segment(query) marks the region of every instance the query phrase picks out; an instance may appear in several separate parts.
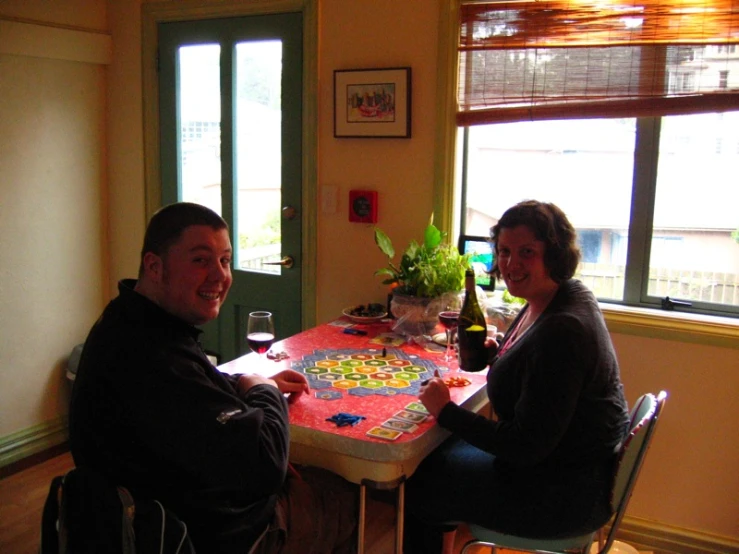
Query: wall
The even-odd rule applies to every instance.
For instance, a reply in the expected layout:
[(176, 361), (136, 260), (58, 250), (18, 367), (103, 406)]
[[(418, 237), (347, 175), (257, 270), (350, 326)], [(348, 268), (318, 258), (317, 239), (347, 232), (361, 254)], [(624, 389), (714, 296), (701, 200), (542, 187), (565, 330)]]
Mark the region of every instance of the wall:
[(0, 122), (0, 260), (0, 446), (13, 445), (13, 437), (50, 422), (61, 422), (66, 414), (68, 385), (64, 377), (66, 359), (74, 345), (82, 342), (104, 303), (104, 293), (106, 220), (103, 206), (106, 189), (105, 138), (105, 66), (94, 59), (109, 56), (105, 46), (106, 6), (104, 0), (79, 0), (55, 4), (40, 0), (0, 2)]
[(622, 377), (630, 406), (642, 392), (656, 392), (664, 388), (669, 394), (664, 413), (628, 511), (629, 515), (676, 526), (735, 538), (734, 549), (739, 548), (739, 444), (736, 431), (736, 423), (739, 412), (734, 396), (739, 387), (739, 353), (736, 349), (707, 346), (618, 334), (614, 334), (613, 339), (619, 360)]
[(109, 105), (107, 121), (108, 125), (109, 199), (109, 227), (110, 269), (108, 285), (110, 295), (117, 295), (117, 281), (125, 277), (136, 277), (146, 224), (144, 197), (144, 172), (141, 85), (142, 81), (140, 5), (138, 0), (115, 1), (107, 0), (109, 25), (113, 40), (113, 61), (108, 72), (109, 84), (107, 94)]
[[(63, 411), (60, 366), (70, 345), (81, 339), (100, 309), (100, 296), (111, 296), (116, 279), (135, 274), (144, 221), (143, 156), (141, 122), (140, 33), (140, 4), (134, 1), (107, 3), (115, 53), (109, 71), (108, 159), (110, 192), (106, 191), (100, 159), (100, 135), (66, 128), (50, 142), (24, 139), (29, 126), (13, 125), (10, 141), (0, 136), (0, 203), (0, 254), (2, 258), (0, 333), (2, 348), (0, 355), (0, 436), (48, 420)], [(321, 0), (319, 15), (319, 185), (338, 185), (340, 196), (337, 214), (318, 212), (317, 320), (329, 321), (347, 304), (384, 299), (386, 291), (371, 274), (385, 262), (373, 243), (371, 227), (347, 222), (348, 191), (354, 187), (379, 191), (380, 225), (399, 246), (420, 234), (432, 209), (436, 92), (437, 0), (376, 0), (369, 15), (366, 2), (355, 0)], [(671, 396), (628, 514), (651, 523), (730, 538), (732, 551), (739, 551), (739, 443), (734, 432), (739, 410), (731, 395), (739, 388), (739, 357), (736, 349), (614, 334), (629, 402), (645, 391), (668, 390)], [(334, 69), (401, 66), (413, 67), (413, 139), (333, 139), (332, 73)], [(0, 104), (0, 117), (5, 122), (11, 116), (31, 119), (58, 94), (38, 89), (35, 79), (54, 77), (50, 90), (66, 91), (78, 81), (37, 61), (27, 72), (15, 60), (10, 108)], [(99, 122), (103, 102), (68, 94), (81, 102), (70, 107), (79, 122)], [(2, 98), (8, 95), (4, 67), (8, 57), (2, 56)], [(101, 260), (98, 244), (109, 244), (110, 261)], [(58, 177), (54, 188), (44, 187), (46, 174)], [(46, 276), (49, 255), (54, 263), (53, 280)], [(101, 274), (100, 265), (108, 265), (110, 274)], [(89, 9), (102, 10), (98, 3), (90, 2)], [(97, 178), (85, 171), (92, 165)], [(104, 79), (89, 85), (104, 87)], [(63, 163), (64, 172), (53, 171)]]
[[(348, 196), (351, 189), (378, 190), (378, 226), (387, 232), (399, 252), (403, 250), (411, 238), (422, 241), (425, 227), (433, 209), (432, 195), (436, 100), (436, 63), (438, 3), (419, 0), (400, 2), (385, 0), (373, 2), (371, 12), (377, 16), (367, 17), (366, 3), (356, 0), (328, 0), (321, 3), (320, 19), (319, 162), (319, 200), (323, 185), (337, 185), (339, 193), (338, 210), (335, 214), (318, 213), (318, 253), (317, 318), (320, 323), (335, 318), (344, 307), (355, 304), (386, 300), (387, 291), (373, 274), (375, 270), (386, 265), (387, 260), (375, 245), (372, 224), (348, 223)], [(333, 71), (339, 69), (394, 67), (412, 67), (412, 139), (337, 139), (333, 137)]]

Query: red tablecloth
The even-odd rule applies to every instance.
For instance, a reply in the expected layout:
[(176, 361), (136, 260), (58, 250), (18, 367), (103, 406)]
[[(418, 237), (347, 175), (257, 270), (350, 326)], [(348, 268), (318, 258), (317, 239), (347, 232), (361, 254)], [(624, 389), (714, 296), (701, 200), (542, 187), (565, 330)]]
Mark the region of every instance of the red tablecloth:
[[(326, 324), (305, 331), (276, 343), (272, 348), (273, 352), (286, 351), (290, 358), (279, 361), (259, 361), (253, 353), (222, 365), (218, 368), (227, 373), (258, 373), (272, 375), (288, 367), (304, 373), (306, 368), (317, 367), (317, 362), (332, 359), (344, 360), (346, 356), (357, 353), (381, 358), (383, 347), (387, 348), (388, 358), (399, 360), (398, 365), (409, 364), (414, 367), (416, 379), (411, 379), (408, 387), (369, 389), (364, 388), (359, 394), (316, 380), (315, 375), (310, 374), (309, 383), (313, 384), (310, 395), (302, 395), (290, 408), (290, 421), (292, 425), (365, 441), (387, 442), (365, 434), (372, 427), (378, 426), (411, 403), (417, 401), (417, 392), (421, 381), (433, 374), (433, 369), (439, 369), (443, 377), (450, 369), (471, 381), (470, 386), (450, 388), (451, 397), (454, 402), (461, 404), (485, 385), (486, 372), (475, 373), (457, 372), (456, 361), (446, 363), (443, 358), (443, 350), (431, 352), (415, 343), (404, 342), (401, 346), (377, 344), (371, 342), (378, 334), (391, 332), (387, 322), (367, 325), (355, 325), (351, 328), (367, 331), (366, 335), (345, 334), (343, 327)], [(338, 413), (360, 415), (366, 418), (354, 426), (338, 427), (327, 419)], [(401, 443), (414, 440), (436, 423), (430, 415), (414, 432), (401, 435), (394, 443)], [(316, 397), (316, 393), (331, 390), (336, 400), (327, 400)]]

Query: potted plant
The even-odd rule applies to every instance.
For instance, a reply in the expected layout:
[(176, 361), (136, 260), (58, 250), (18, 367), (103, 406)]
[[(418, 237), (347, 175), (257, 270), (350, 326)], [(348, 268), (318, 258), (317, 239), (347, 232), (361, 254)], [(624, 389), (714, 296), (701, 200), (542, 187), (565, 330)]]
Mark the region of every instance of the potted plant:
[(425, 230), (422, 244), (412, 240), (403, 253), (398, 263), (393, 262), (396, 253), (391, 240), (384, 231), (375, 227), (375, 242), (382, 252), (388, 256), (388, 265), (375, 271), (375, 275), (385, 277), (382, 283), (394, 287), (391, 302), (391, 312), (398, 320), (394, 330), (409, 335), (419, 335), (428, 333), (436, 325), (438, 313), (450, 303), (458, 300), (459, 292), (463, 289), (465, 271), (469, 266), (469, 255), (460, 253), (456, 247), (446, 242), (447, 233), (439, 230), (433, 223), (433, 213)]

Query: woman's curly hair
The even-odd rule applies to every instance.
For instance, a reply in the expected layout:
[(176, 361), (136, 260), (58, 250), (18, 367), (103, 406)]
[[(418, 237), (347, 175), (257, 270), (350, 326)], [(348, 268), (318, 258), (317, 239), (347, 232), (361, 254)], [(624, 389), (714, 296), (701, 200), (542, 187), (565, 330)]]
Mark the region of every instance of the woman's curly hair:
[(512, 228), (523, 225), (531, 229), (537, 239), (545, 243), (544, 263), (549, 272), (550, 276), (555, 282), (560, 283), (569, 279), (573, 276), (577, 268), (581, 255), (577, 242), (577, 233), (562, 210), (554, 204), (541, 202), (533, 200), (525, 200), (506, 210), (496, 225), (490, 229), (490, 238), (495, 250), (495, 259), (491, 273), (497, 277), (501, 277), (497, 262), (498, 256), (497, 243), (500, 232), (505, 228)]

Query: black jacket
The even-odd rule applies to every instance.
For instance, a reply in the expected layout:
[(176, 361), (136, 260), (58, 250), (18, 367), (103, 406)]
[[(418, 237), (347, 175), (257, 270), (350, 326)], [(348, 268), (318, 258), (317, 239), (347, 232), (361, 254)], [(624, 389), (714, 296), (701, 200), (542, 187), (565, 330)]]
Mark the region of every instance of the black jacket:
[(267, 385), (257, 385), (241, 398), (235, 389), (237, 377), (221, 373), (210, 363), (198, 343), (199, 330), (165, 311), (133, 290), (135, 280), (120, 281), (118, 297), (110, 302), (86, 339), (74, 386), (70, 414), (70, 443), (76, 465), (93, 467), (138, 496), (154, 497), (175, 513), (187, 524), (198, 552), (219, 553), (245, 553), (273, 515), (275, 502), (286, 475), (289, 439), (287, 404), (279, 390)]

